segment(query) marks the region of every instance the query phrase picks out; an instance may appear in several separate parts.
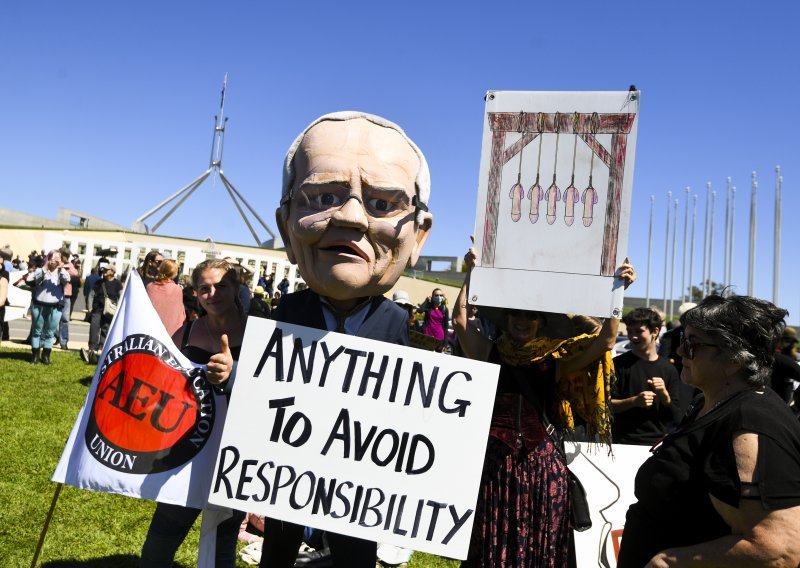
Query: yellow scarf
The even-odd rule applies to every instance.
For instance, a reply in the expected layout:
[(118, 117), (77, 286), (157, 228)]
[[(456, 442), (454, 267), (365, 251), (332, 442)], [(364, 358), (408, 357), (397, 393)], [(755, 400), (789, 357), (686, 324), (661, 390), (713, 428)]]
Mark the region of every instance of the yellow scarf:
[[(591, 441), (596, 434), (606, 445), (611, 443), (609, 400), (614, 377), (614, 369), (610, 351), (606, 351), (600, 358), (578, 371), (567, 374), (556, 373), (558, 399), (550, 408), (560, 425), (570, 430), (574, 428), (573, 412), (587, 422), (587, 435)], [(497, 343), (501, 361), (510, 366), (515, 367), (537, 363), (550, 356), (556, 359), (568, 360), (581, 354), (596, 339), (596, 335), (583, 334), (566, 340), (538, 337), (521, 346), (517, 346), (507, 335), (501, 336)]]

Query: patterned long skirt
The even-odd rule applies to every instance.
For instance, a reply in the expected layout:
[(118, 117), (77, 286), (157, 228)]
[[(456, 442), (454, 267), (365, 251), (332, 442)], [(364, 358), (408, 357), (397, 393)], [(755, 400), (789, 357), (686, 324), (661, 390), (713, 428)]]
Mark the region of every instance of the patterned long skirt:
[(471, 540), (468, 560), (462, 563), (462, 568), (563, 568), (567, 566), (569, 534), (568, 476), (564, 458), (549, 438), (545, 438), (534, 448), (512, 448), (490, 436), (486, 454)]

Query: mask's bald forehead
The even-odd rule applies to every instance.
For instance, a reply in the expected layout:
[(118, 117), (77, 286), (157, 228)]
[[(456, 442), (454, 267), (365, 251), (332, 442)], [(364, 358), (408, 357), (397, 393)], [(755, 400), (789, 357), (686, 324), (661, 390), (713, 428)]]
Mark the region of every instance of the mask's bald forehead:
[(420, 167), (420, 161), (415, 151), (397, 131), (373, 123), (364, 119), (354, 119), (345, 121), (322, 121), (307, 132), (294, 157), (294, 163), (296, 171), (295, 188), (307, 182), (349, 182), (355, 173), (366, 183), (404, 187), (414, 194), (414, 182)]

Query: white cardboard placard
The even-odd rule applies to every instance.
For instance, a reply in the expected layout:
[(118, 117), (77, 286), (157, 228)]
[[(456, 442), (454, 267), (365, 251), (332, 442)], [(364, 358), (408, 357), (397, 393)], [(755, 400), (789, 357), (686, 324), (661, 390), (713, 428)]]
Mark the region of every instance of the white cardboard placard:
[(624, 259), (627, 246), (634, 159), (638, 124), (639, 92), (529, 92), (491, 91), (487, 93), (475, 229), (475, 247), (479, 259), (471, 277), (470, 300), (474, 304), (608, 317), (622, 314), (623, 285), (613, 274)]
[(209, 502), (317, 528), (454, 558), (466, 559), (499, 369), (496, 365), (356, 337), (251, 317), (247, 326), (211, 490)]
[(651, 455), (649, 446), (613, 444), (613, 455), (609, 455), (604, 448), (582, 443), (565, 442), (568, 466), (580, 480), (586, 491), (593, 526), (585, 532), (574, 532), (577, 564), (577, 568), (595, 568), (602, 566), (613, 568), (617, 565), (617, 557), (628, 509), (636, 500), (634, 493), (634, 481), (639, 468)]

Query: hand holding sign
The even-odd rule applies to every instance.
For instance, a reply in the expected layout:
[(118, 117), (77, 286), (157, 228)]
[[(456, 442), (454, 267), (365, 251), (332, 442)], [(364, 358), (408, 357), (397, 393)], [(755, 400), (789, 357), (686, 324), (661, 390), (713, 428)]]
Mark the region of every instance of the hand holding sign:
[(226, 381), (229, 377), (233, 367), (233, 359), (229, 345), (227, 333), (220, 336), (221, 351), (210, 358), (207, 367), (207, 379), (213, 384), (220, 384)]

